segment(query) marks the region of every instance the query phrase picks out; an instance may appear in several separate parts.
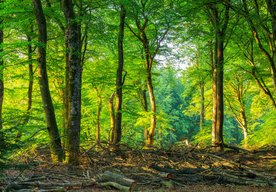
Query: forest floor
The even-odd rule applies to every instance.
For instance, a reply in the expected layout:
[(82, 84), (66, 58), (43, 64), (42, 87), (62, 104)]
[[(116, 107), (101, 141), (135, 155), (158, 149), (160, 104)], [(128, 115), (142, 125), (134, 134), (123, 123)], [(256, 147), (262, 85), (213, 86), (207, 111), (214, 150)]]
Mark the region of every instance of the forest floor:
[(212, 152), (211, 149), (200, 149), (194, 146), (180, 146), (165, 150), (133, 150), (127, 148), (116, 153), (108, 151), (105, 147), (92, 148), (82, 153), (82, 163), (79, 167), (69, 168), (65, 164), (51, 163), (49, 154), (46, 149), (42, 152), (33, 151), (29, 154), (25, 153), (18, 158), (16, 162), (0, 162), (0, 191), (19, 191), (23, 192), (32, 191), (85, 191), (153, 191), (162, 192), (173, 191), (202, 192), (206, 191), (219, 192), (276, 192), (276, 152), (275, 147), (264, 150), (252, 151), (248, 151), (227, 149), (223, 152), (217, 153)]

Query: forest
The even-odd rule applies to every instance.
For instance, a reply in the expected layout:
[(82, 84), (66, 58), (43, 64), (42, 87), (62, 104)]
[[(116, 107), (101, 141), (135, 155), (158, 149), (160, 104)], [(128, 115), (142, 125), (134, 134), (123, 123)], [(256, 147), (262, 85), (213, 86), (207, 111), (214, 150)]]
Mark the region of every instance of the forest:
[(153, 191), (272, 191), (276, 186), (276, 22), (276, 0), (70, 0), (0, 0), (0, 191)]

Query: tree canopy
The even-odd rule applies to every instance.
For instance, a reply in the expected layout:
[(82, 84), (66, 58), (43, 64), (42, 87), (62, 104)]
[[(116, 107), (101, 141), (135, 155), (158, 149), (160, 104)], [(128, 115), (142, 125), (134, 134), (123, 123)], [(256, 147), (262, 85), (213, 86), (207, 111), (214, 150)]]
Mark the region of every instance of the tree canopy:
[(187, 0), (182, 1), (162, 0), (106, 0), (102, 1), (86, 0), (75, 1), (71, 0), (54, 1), (50, 0), (0, 0), (0, 158), (12, 158), (34, 148), (49, 146), (54, 161), (66, 162), (72, 165), (77, 165), (79, 156), (82, 150), (86, 150), (95, 144), (108, 143), (113, 150), (119, 150), (123, 144), (133, 148), (152, 149), (156, 148), (167, 149), (185, 140), (200, 146), (213, 146), (222, 151), (226, 144), (249, 148), (256, 148), (275, 145), (276, 138), (276, 5), (274, 0), (245, 0), (239, 1), (229, 0), (217, 1), (203, 0), (199, 2)]

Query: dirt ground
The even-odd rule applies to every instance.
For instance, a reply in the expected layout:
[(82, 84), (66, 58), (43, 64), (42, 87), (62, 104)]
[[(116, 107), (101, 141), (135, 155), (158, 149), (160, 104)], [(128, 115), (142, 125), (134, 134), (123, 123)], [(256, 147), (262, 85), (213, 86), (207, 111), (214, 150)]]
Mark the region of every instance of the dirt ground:
[[(106, 147), (100, 147), (83, 152), (81, 156), (82, 162), (80, 166), (72, 168), (60, 163), (51, 163), (49, 152), (45, 151), (33, 151), (32, 153), (23, 155), (18, 159), (13, 161), (0, 164), (0, 191), (85, 191), (120, 191), (124, 190), (143, 191), (153, 191), (162, 192), (173, 191), (178, 192), (182, 191), (195, 192), (276, 192), (276, 153), (275, 148), (270, 148), (265, 150), (253, 151), (241, 151), (229, 149), (219, 153), (215, 153), (208, 149), (200, 149), (192, 146), (188, 147), (179, 146), (168, 150), (137, 150), (125, 149), (118, 152), (110, 152)], [(118, 176), (123, 179), (130, 180), (132, 184), (122, 184), (125, 188), (118, 188), (112, 184), (117, 183), (121, 184)], [(108, 180), (101, 179), (106, 172)], [(115, 177), (110, 177), (114, 173)]]

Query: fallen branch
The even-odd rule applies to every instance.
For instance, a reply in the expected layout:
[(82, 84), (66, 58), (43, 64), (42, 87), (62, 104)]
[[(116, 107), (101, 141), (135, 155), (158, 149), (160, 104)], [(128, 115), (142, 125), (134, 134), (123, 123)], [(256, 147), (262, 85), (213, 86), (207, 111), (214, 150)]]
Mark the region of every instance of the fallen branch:
[(127, 178), (123, 175), (115, 173), (109, 171), (105, 171), (103, 174), (98, 174), (96, 177), (96, 181), (100, 184), (98, 185), (105, 186), (111, 186), (116, 188), (120, 190), (129, 191), (133, 191), (135, 188), (137, 183), (134, 180)]
[(170, 168), (164, 168), (159, 166), (155, 164), (152, 164), (148, 167), (154, 169), (161, 172), (175, 174), (194, 174), (199, 173), (205, 170), (204, 168), (187, 168), (179, 170), (177, 170)]
[(239, 147), (226, 144), (224, 144), (224, 147), (227, 148), (241, 152), (248, 153), (246, 154), (251, 154), (253, 153), (243, 148), (241, 148)]
[(42, 189), (49, 189), (64, 188), (75, 188), (73, 187), (84, 188), (90, 186), (92, 186), (98, 184), (94, 181), (89, 181), (85, 182), (69, 183), (57, 183), (59, 182), (51, 183), (33, 182), (17, 182), (9, 184), (4, 190), (4, 192), (8, 192), (16, 190), (31, 189), (37, 188)]
[(235, 162), (231, 160), (209, 153), (207, 153), (207, 155), (217, 159), (220, 160), (220, 163), (226, 162), (231, 164), (235, 166), (241, 170), (241, 171), (245, 171), (249, 177), (250, 178), (255, 178), (257, 176), (265, 181), (271, 186), (275, 185), (275, 183), (269, 179), (267, 178), (262, 174), (258, 172), (254, 171), (249, 167), (245, 165), (243, 165), (240, 163)]

